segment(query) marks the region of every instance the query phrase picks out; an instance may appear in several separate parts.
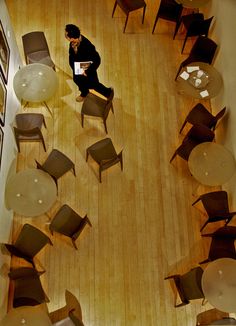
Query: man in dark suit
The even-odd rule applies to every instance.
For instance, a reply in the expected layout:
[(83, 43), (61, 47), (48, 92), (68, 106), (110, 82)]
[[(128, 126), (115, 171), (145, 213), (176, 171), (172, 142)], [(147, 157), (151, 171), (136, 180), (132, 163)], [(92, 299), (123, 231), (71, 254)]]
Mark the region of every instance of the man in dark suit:
[[(72, 24), (68, 24), (65, 28), (65, 35), (66, 39), (70, 41), (69, 52), (69, 63), (73, 71), (73, 79), (77, 86), (78, 86), (81, 93), (80, 95), (76, 97), (76, 101), (80, 102), (83, 101), (86, 96), (89, 92), (89, 89), (93, 89), (104, 96), (109, 97), (112, 91), (112, 88), (108, 88), (99, 82), (98, 76), (96, 71), (100, 64), (101, 60), (99, 55), (94, 45), (85, 37), (81, 35), (80, 30), (77, 26)], [(87, 62), (87, 64), (84, 64), (84, 69), (80, 70), (77, 69), (79, 62)]]

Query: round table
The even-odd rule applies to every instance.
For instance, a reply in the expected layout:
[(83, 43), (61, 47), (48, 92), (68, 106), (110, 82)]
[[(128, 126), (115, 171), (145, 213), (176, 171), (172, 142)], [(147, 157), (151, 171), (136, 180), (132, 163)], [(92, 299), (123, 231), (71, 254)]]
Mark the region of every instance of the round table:
[(235, 171), (236, 167), (235, 160), (231, 152), (221, 145), (213, 142), (205, 142), (196, 146), (191, 152), (188, 161), (189, 170), (196, 180), (198, 180), (201, 184), (211, 186), (218, 186), (223, 184), (231, 178)]
[(29, 326), (27, 325), (38, 326), (48, 326), (52, 325), (52, 324), (47, 313), (41, 308), (37, 306), (31, 307), (33, 306), (21, 306), (23, 307), (14, 308), (10, 310), (0, 323), (0, 326), (17, 326), (22, 325)]
[(208, 300), (211, 305), (218, 309), (222, 311), (231, 313), (236, 311), (236, 277), (235, 279), (236, 271), (236, 260), (228, 258), (221, 258), (209, 263), (203, 273), (202, 278), (202, 289), (206, 299)]
[(52, 177), (47, 173), (41, 170), (37, 169), (27, 169), (17, 173), (9, 178), (7, 182), (5, 195), (7, 206), (12, 209), (18, 214), (26, 216), (38, 216), (43, 214), (48, 211), (56, 200), (57, 194), (57, 188), (55, 183)]
[[(194, 62), (189, 64), (182, 69), (181, 72), (177, 78), (177, 91), (182, 94), (182, 93), (198, 99), (209, 99), (215, 97), (219, 92), (222, 87), (223, 83), (222, 78), (220, 74), (213, 66), (203, 62)], [(191, 78), (191, 74), (196, 74), (197, 69), (203, 71), (206, 75), (208, 79), (208, 83), (202, 88), (200, 84), (197, 88), (190, 82)], [(184, 73), (187, 77), (186, 73), (190, 74), (188, 80), (183, 78), (180, 76)], [(188, 72), (191, 67), (197, 68), (192, 72)], [(204, 94), (204, 93), (205, 90), (208, 93)]]
[(189, 8), (197, 8), (201, 7), (205, 5), (210, 1), (208, 0), (175, 0), (178, 4), (182, 4), (184, 6), (182, 7)]
[(38, 63), (33, 63), (28, 65), (27, 65), (18, 70), (14, 77), (13, 83), (13, 87), (16, 94), (19, 99), (28, 102), (38, 103), (39, 102), (43, 102), (49, 111), (52, 116), (52, 114), (46, 103), (46, 101), (52, 97), (56, 91), (58, 87), (58, 80), (56, 72), (50, 67), (44, 64)]

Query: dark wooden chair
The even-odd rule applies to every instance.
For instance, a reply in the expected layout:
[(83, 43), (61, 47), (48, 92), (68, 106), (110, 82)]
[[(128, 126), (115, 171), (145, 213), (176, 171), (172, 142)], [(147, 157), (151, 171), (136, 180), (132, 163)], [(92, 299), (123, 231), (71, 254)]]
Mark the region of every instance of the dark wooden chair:
[(76, 176), (75, 167), (74, 163), (64, 154), (60, 151), (56, 149), (53, 149), (47, 158), (44, 163), (40, 164), (36, 159), (35, 161), (37, 165), (37, 168), (42, 170), (48, 173), (54, 180), (58, 188), (58, 182), (57, 180), (61, 177), (67, 172), (71, 170), (73, 171), (74, 176)]
[(84, 326), (83, 322), (82, 321), (82, 312), (80, 304), (78, 300), (72, 293), (67, 290), (65, 292), (65, 297), (66, 305), (63, 307), (57, 310), (50, 312), (49, 315), (50, 319), (53, 324), (57, 323), (61, 325), (68, 325)]
[(214, 41), (207, 37), (201, 36), (199, 36), (193, 46), (187, 59), (184, 60), (180, 65), (176, 75), (175, 80), (176, 80), (182, 68), (193, 62), (204, 62), (210, 64), (211, 64), (214, 58), (216, 52), (217, 46), (217, 45)]
[(203, 125), (214, 131), (219, 120), (224, 116), (226, 109), (226, 107), (219, 111), (217, 115), (213, 115), (207, 110), (203, 104), (199, 103), (198, 102), (191, 110), (187, 115), (181, 128), (179, 132), (180, 133), (181, 133), (186, 124), (189, 123), (193, 125)]
[(24, 259), (30, 263), (35, 267), (34, 258), (39, 252), (43, 248), (48, 244), (52, 245), (52, 243), (49, 237), (42, 232), (42, 231), (31, 225), (26, 223), (23, 226), (14, 244), (4, 244), (8, 251), (13, 255)]
[(47, 65), (51, 67), (55, 70), (55, 65), (51, 58), (48, 45), (47, 42), (44, 32), (40, 31), (33, 31), (22, 36), (22, 39), (24, 52), (26, 64), (37, 63), (41, 63)]
[(41, 304), (49, 301), (49, 300), (42, 287), (39, 276), (44, 272), (39, 272), (33, 268), (25, 267), (20, 268), (14, 269), (9, 272), (9, 277), (14, 283), (13, 307), (16, 308), (22, 306), (33, 306)]
[(177, 148), (170, 160), (170, 164), (172, 162), (174, 158), (178, 155), (179, 156), (185, 160), (188, 161), (189, 156), (194, 147), (201, 143), (205, 142), (209, 142), (213, 141), (214, 137), (214, 132), (207, 127), (203, 125), (194, 125), (189, 131), (185, 137), (184, 138), (181, 145)]
[(45, 151), (46, 153), (46, 147), (42, 132), (41, 131), (43, 125), (44, 125), (46, 129), (46, 125), (45, 120), (43, 115), (38, 113), (24, 113), (22, 114), (17, 114), (15, 118), (16, 124), (17, 125), (13, 127), (14, 129), (14, 133), (17, 146), (19, 153), (20, 151), (20, 142), (42, 142)]
[(174, 0), (161, 0), (157, 13), (152, 31), (152, 35), (154, 33), (155, 29), (158, 19), (162, 19), (176, 23), (175, 24), (175, 28), (174, 37), (175, 35), (177, 30), (178, 30), (182, 13), (183, 8), (181, 4), (179, 4)]
[(112, 17), (113, 17), (117, 6), (118, 5), (126, 15), (126, 19), (125, 24), (123, 31), (124, 34), (125, 32), (130, 12), (143, 8), (142, 24), (143, 24), (145, 15), (146, 8), (146, 4), (144, 0), (116, 0), (114, 5), (112, 13)]
[(236, 259), (236, 254), (235, 247), (234, 243), (236, 238), (236, 227), (234, 226), (225, 226), (218, 229), (214, 232), (210, 234), (202, 234), (203, 237), (210, 237), (212, 238), (210, 248), (208, 255), (208, 258), (203, 261), (200, 262), (200, 264), (206, 263), (221, 258), (229, 258)]
[(104, 139), (99, 141), (87, 148), (86, 153), (86, 162), (88, 159), (89, 154), (98, 164), (99, 166), (99, 180), (101, 183), (101, 172), (116, 164), (120, 162), (121, 168), (122, 171), (123, 169), (123, 165), (122, 150), (118, 155), (110, 138), (106, 138)]
[(67, 205), (63, 205), (58, 211), (55, 215), (49, 226), (49, 228), (52, 234), (53, 234), (54, 231), (64, 235), (71, 238), (73, 245), (77, 250), (76, 242), (75, 242), (87, 224), (92, 225), (89, 219), (86, 214), (83, 218), (70, 207)]
[(81, 113), (81, 118), (82, 128), (84, 125), (84, 116), (92, 116), (102, 118), (103, 122), (106, 134), (107, 133), (107, 129), (106, 120), (111, 109), (114, 114), (112, 99), (113, 100), (114, 95), (114, 91), (113, 88), (111, 94), (107, 100), (104, 99), (94, 94), (90, 93), (86, 96), (82, 106)]
[(176, 35), (181, 24), (185, 27), (186, 31), (184, 41), (181, 52), (182, 54), (187, 40), (189, 37), (198, 36), (203, 36), (207, 37), (208, 35), (209, 30), (213, 17), (206, 19), (204, 19), (204, 15), (201, 13), (193, 13), (191, 14), (182, 16), (176, 30), (175, 29), (174, 39)]
[(203, 299), (204, 302), (204, 295), (202, 290), (201, 281), (203, 272), (202, 268), (198, 266), (192, 269), (188, 272), (182, 275), (178, 274), (172, 275), (165, 278), (165, 280), (168, 279), (173, 279), (178, 293), (181, 300), (180, 304), (175, 303), (175, 307), (180, 307), (190, 303), (190, 300), (199, 299)]
[(208, 223), (210, 223), (220, 221), (226, 221), (225, 225), (227, 225), (232, 219), (235, 214), (236, 216), (236, 212), (231, 212), (229, 211), (228, 200), (228, 196), (226, 191), (214, 191), (216, 192), (212, 192), (201, 195), (192, 205), (193, 207), (197, 202), (201, 201), (207, 213), (208, 217), (208, 218), (201, 228), (200, 231), (202, 231)]

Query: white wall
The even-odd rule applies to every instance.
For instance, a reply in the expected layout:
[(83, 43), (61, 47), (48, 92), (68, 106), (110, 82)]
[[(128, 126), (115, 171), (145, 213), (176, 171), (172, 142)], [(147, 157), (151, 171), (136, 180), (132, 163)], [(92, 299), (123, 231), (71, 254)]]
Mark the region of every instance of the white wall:
[[(5, 126), (2, 128), (4, 133), (3, 146), (0, 175), (0, 228), (0, 243), (7, 242), (9, 241), (11, 235), (11, 231), (13, 212), (8, 210), (5, 205), (5, 197), (4, 199), (5, 186), (8, 175), (14, 172), (16, 168), (16, 155), (17, 153), (11, 125), (14, 119), (16, 112), (19, 108), (20, 104), (15, 95), (13, 88), (13, 78), (15, 74), (22, 62), (19, 53), (10, 21), (6, 5), (4, 0), (0, 0), (0, 17), (7, 39), (10, 49), (10, 62), (7, 86), (7, 96), (6, 111)], [(7, 306), (8, 279), (7, 272), (9, 268), (10, 260), (9, 255), (2, 254), (2, 249), (0, 253), (0, 314), (1, 318), (6, 310)]]
[[(216, 141), (223, 144), (233, 152), (235, 159), (236, 157), (236, 134), (235, 130), (236, 124), (236, 41), (235, 37), (236, 33), (236, 0), (212, 0), (207, 13), (207, 17), (214, 16), (214, 23), (209, 36), (219, 45), (219, 50), (214, 65), (222, 75), (224, 83), (224, 87), (218, 96), (212, 100), (212, 106), (214, 111), (218, 112), (222, 107), (227, 106), (227, 114), (217, 129), (216, 134)], [(236, 195), (235, 191), (236, 187), (236, 173), (227, 184), (223, 185), (223, 188), (228, 191), (232, 202), (232, 207), (234, 211), (236, 208)]]

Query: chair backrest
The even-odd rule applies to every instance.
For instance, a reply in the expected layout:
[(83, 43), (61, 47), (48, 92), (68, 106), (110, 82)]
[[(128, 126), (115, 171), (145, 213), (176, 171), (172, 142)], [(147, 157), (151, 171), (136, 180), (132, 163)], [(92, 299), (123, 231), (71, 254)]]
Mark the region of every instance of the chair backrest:
[(225, 312), (222, 312), (216, 309), (211, 309), (200, 313), (197, 315), (196, 326), (203, 326), (212, 325), (213, 322), (218, 321), (223, 319), (221, 318), (226, 318), (225, 321), (226, 322), (228, 321), (227, 317), (229, 317), (229, 314)]
[(15, 249), (16, 248), (25, 255), (32, 258), (48, 243), (52, 245), (50, 238), (41, 231), (33, 226), (29, 224), (24, 224), (24, 225), (14, 245)]
[(38, 168), (50, 174), (56, 180), (62, 176), (68, 171), (72, 169), (74, 169), (74, 163), (64, 154), (58, 150), (57, 149), (53, 149), (43, 164), (41, 164), (36, 161), (37, 167)]
[(215, 117), (215, 122), (216, 120), (215, 126), (219, 120), (223, 117), (226, 111), (226, 107), (223, 108), (223, 109), (219, 111)]
[(14, 292), (13, 307), (15, 308), (21, 306), (34, 306), (40, 304), (44, 302), (49, 302), (49, 301), (42, 287), (39, 277), (39, 273), (35, 269), (31, 268), (23, 267), (24, 268), (19, 268), (11, 271), (8, 275), (9, 275), (10, 279), (14, 280)]
[(179, 21), (182, 13), (183, 7), (180, 3), (179, 5), (175, 0), (161, 0), (157, 15), (158, 17), (163, 19), (166, 20), (177, 22)]
[(33, 31), (22, 36), (22, 39), (25, 57), (26, 63), (28, 62), (27, 56), (32, 53), (33, 53), (41, 51), (46, 51), (50, 57), (50, 55), (48, 45), (46, 40), (44, 32), (40, 31)]
[(213, 60), (217, 48), (217, 44), (214, 41), (207, 37), (201, 36), (199, 36), (193, 46), (190, 52), (190, 54), (189, 56), (184, 62), (186, 61), (186, 65), (187, 64), (193, 61), (190, 60), (192, 59), (195, 61), (200, 61), (205, 62), (211, 64)]
[(201, 19), (193, 20), (189, 27), (187, 31), (187, 36), (195, 36), (202, 35), (207, 36), (210, 27), (211, 21), (212, 23), (213, 15), (212, 17), (204, 20)]
[(188, 300), (204, 298), (204, 296), (201, 285), (201, 282), (203, 271), (201, 267), (197, 267), (192, 269), (188, 272), (180, 276), (180, 285), (184, 294), (185, 298)]
[(187, 135), (186, 134), (185, 139), (187, 138), (191, 138), (199, 142), (211, 142), (214, 138), (214, 132), (207, 127), (203, 125), (194, 125), (189, 131)]
[(226, 191), (218, 191), (214, 192), (211, 192), (200, 196), (202, 203), (209, 217), (214, 216), (220, 216), (222, 212), (222, 214), (224, 214), (229, 212), (228, 201), (228, 196)]

